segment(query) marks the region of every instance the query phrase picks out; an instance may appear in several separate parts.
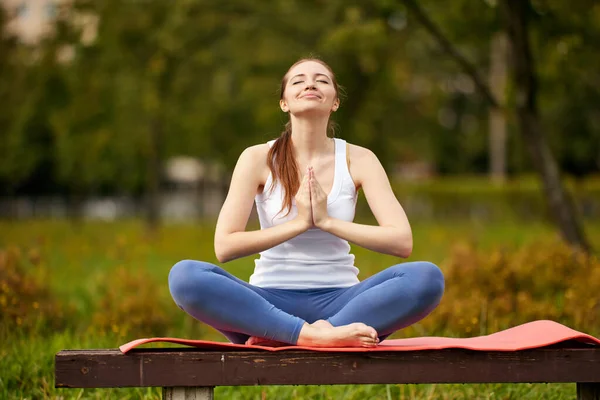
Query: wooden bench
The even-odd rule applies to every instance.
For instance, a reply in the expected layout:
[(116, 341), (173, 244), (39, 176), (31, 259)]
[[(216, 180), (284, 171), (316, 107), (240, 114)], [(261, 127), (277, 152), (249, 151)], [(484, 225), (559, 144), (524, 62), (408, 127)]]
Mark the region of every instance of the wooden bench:
[(350, 352), (269, 351), (208, 351), (191, 348), (159, 349), (135, 349), (125, 355), (118, 350), (64, 350), (55, 355), (55, 387), (65, 388), (163, 387), (163, 397), (167, 399), (212, 399), (214, 386), (275, 385), (295, 385), (449, 383), (544, 383), (577, 382), (577, 398), (584, 400), (600, 400), (600, 349), (574, 344), (571, 348), (544, 348), (512, 352), (474, 351), (459, 349), (354, 353)]

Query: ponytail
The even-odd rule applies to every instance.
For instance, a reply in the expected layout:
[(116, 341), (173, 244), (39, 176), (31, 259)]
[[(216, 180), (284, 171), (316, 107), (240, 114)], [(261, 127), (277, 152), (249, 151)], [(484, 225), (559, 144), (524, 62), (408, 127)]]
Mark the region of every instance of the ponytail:
[(273, 183), (271, 187), (271, 191), (274, 189), (276, 180), (282, 185), (284, 194), (282, 205), (281, 212), (287, 209), (286, 216), (290, 213), (291, 209), (293, 196), (296, 194), (300, 186), (299, 175), (299, 170), (295, 155), (291, 136), (292, 132), (291, 127), (291, 121), (288, 121), (285, 126), (285, 129), (270, 149), (267, 158), (268, 166), (271, 172), (273, 179)]

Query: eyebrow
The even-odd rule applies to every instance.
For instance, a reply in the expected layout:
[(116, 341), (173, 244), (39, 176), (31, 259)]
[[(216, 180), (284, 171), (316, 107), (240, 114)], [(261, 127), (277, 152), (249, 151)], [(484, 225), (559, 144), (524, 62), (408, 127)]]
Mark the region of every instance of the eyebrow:
[[(323, 76), (329, 79), (331, 79), (328, 75), (321, 73), (317, 73), (313, 75), (316, 76)], [(306, 76), (306, 74), (298, 74), (289, 79), (291, 80), (297, 77), (304, 76)]]

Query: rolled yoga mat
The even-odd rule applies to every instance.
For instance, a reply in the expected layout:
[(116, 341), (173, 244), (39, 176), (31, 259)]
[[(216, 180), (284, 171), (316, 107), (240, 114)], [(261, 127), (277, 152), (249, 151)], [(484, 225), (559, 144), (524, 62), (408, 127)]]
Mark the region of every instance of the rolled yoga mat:
[(191, 346), (206, 350), (257, 350), (274, 351), (297, 350), (309, 350), (325, 352), (360, 352), (434, 350), (452, 348), (486, 351), (516, 351), (542, 347), (572, 341), (595, 346), (600, 346), (600, 339), (575, 330), (553, 321), (547, 320), (539, 320), (520, 325), (488, 335), (468, 338), (433, 337), (422, 337), (385, 340), (375, 347), (369, 348), (347, 347), (326, 348), (322, 347), (292, 346), (273, 347), (253, 345), (245, 345), (211, 341), (162, 337), (152, 338), (145, 338), (134, 340), (119, 347), (120, 351), (125, 353), (138, 346), (149, 343), (158, 342), (165, 342)]

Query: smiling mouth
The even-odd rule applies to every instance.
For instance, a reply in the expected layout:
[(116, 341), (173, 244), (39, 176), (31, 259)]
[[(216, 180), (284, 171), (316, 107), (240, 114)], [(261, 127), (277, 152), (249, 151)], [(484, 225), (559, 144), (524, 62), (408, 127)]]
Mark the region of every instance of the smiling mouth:
[(320, 99), (320, 97), (318, 95), (314, 94), (308, 94), (301, 97), (304, 98), (309, 98)]

